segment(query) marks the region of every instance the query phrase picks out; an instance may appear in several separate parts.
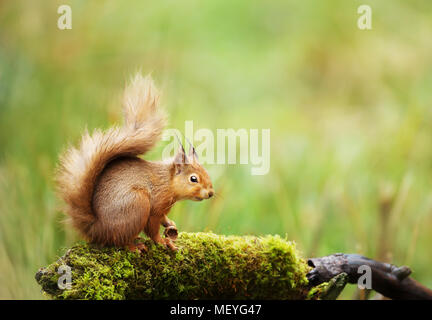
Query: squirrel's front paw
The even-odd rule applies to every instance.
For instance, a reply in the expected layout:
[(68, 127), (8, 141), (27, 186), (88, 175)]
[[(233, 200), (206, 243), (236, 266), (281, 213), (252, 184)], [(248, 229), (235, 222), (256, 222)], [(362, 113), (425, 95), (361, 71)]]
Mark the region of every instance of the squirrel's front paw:
[(178, 231), (176, 227), (174, 226), (170, 226), (166, 228), (165, 228), (164, 232), (164, 236), (174, 241), (177, 239), (178, 235)]

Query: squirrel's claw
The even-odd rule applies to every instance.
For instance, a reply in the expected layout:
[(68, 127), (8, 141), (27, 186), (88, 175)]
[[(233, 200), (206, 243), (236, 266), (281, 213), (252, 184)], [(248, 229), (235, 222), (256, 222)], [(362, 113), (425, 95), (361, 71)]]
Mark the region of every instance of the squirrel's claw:
[(176, 227), (174, 226), (170, 226), (166, 228), (165, 228), (164, 232), (164, 236), (174, 241), (177, 239), (178, 235), (178, 231)]
[(177, 251), (177, 247), (175, 246), (170, 238), (166, 238), (165, 241), (165, 246), (169, 249), (173, 251)]

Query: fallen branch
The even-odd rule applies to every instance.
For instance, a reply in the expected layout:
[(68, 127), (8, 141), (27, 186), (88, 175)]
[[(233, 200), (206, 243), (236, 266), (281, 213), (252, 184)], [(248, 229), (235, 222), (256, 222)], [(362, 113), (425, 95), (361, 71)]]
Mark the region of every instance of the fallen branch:
[(355, 254), (344, 254), (341, 253), (319, 258), (313, 258), (308, 260), (308, 265), (314, 268), (307, 276), (310, 284), (314, 286), (328, 281), (338, 275), (344, 273), (348, 275), (347, 279), (348, 283), (356, 284), (362, 274), (358, 268), (365, 265), (371, 267), (371, 281), (372, 289), (391, 299), (428, 299), (432, 299), (432, 291), (419, 283), (415, 280), (409, 277), (411, 271), (407, 266), (398, 267), (387, 263), (383, 263)]

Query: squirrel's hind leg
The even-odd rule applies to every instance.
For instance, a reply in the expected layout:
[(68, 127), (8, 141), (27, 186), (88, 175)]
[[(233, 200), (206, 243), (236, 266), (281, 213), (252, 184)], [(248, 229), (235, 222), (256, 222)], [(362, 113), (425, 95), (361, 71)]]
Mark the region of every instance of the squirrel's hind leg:
[(94, 204), (98, 217), (97, 221), (92, 225), (89, 236), (93, 242), (105, 245), (112, 245), (118, 247), (126, 247), (133, 251), (137, 249), (141, 251), (145, 250), (143, 244), (136, 244), (135, 240), (145, 226), (150, 214), (150, 203), (147, 194), (141, 190), (132, 190), (132, 192), (127, 193), (120, 199), (104, 197), (96, 197)]
[(144, 227), (146, 223), (149, 218), (150, 210), (150, 202), (147, 194), (145, 190), (140, 189), (136, 188), (138, 189), (134, 189), (136, 197), (133, 203), (134, 204), (130, 209), (136, 211), (134, 212), (139, 212), (139, 216), (141, 217), (142, 225), (140, 222), (138, 225), (139, 230), (137, 234), (131, 239), (131, 243), (128, 244), (127, 247), (130, 251), (137, 251), (137, 250), (141, 253), (147, 252), (148, 250), (147, 246), (141, 242), (136, 243), (137, 239), (139, 241), (143, 239), (139, 234)]

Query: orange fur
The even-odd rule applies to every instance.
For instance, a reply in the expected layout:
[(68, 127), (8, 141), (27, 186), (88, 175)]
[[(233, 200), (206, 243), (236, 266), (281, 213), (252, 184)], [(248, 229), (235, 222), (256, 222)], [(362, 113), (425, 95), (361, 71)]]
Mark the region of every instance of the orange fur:
[[(211, 181), (206, 171), (198, 162), (194, 154), (186, 156), (182, 147), (176, 158), (169, 162), (150, 162), (136, 157), (149, 151), (159, 141), (165, 122), (165, 117), (158, 104), (159, 95), (150, 77), (142, 77), (139, 73), (125, 90), (123, 107), (125, 119), (125, 126), (112, 128), (104, 132), (97, 130), (91, 135), (85, 132), (79, 148), (70, 148), (61, 156), (56, 178), (59, 193), (66, 203), (66, 212), (72, 220), (72, 224), (88, 241), (104, 245), (131, 246), (142, 230), (156, 242), (164, 244), (171, 248), (175, 248), (168, 238), (163, 240), (159, 233), (160, 224), (174, 229), (176, 225), (165, 216), (176, 201), (184, 199), (199, 200), (211, 197), (214, 193)], [(195, 175), (198, 181), (192, 182), (190, 176)]]

